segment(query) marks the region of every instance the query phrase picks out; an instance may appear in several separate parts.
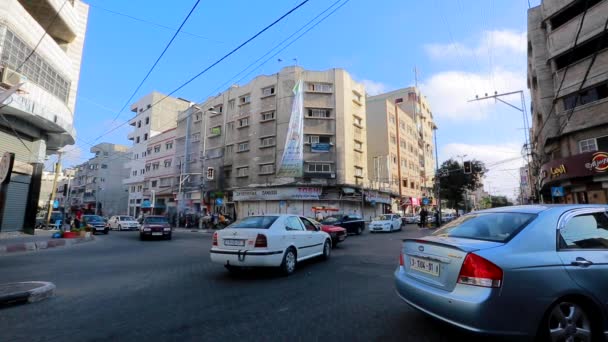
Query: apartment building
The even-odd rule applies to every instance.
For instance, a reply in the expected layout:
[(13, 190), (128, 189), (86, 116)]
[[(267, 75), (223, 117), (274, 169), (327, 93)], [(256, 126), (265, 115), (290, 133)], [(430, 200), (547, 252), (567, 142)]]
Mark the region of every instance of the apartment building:
[(71, 183), (69, 199), (71, 212), (81, 211), (85, 213), (109, 216), (126, 213), (128, 192), (122, 181), (128, 174), (128, 170), (124, 168), (124, 162), (130, 158), (129, 146), (107, 143), (101, 143), (93, 146), (90, 150), (95, 156), (84, 163), (75, 167), (76, 173)]
[(190, 106), (190, 102), (183, 99), (170, 97), (154, 91), (138, 100), (138, 101), (131, 105), (131, 110), (135, 116), (129, 121), (129, 125), (132, 126), (132, 130), (128, 135), (128, 139), (134, 143), (129, 150), (132, 159), (125, 161), (124, 167), (128, 170), (128, 174), (123, 183), (129, 188), (128, 210), (128, 214), (134, 216), (139, 216), (144, 196), (147, 152), (149, 145), (149, 140), (164, 131), (176, 127), (178, 113), (186, 109)]
[[(149, 139), (145, 160), (145, 172), (143, 194), (143, 200), (141, 206), (142, 210), (151, 214), (163, 214), (167, 213), (171, 215), (176, 213), (176, 207), (175, 194), (177, 182), (176, 178), (179, 174), (174, 164), (175, 146), (176, 128), (171, 128)], [(135, 185), (131, 185), (130, 192), (135, 192)], [(135, 200), (131, 199), (129, 205), (135, 205)]]
[(19, 90), (3, 101), (0, 112), (7, 120), (0, 120), (0, 155), (6, 152), (15, 153), (15, 164), (8, 189), (6, 204), (0, 205), (0, 231), (20, 230), (26, 226), (33, 228), (42, 175), (39, 164), (44, 162), (47, 154), (52, 154), (66, 145), (74, 144), (76, 135), (73, 125), (81, 62), (88, 18), (88, 5), (79, 0), (68, 1), (42, 0), (2, 0), (0, 4), (0, 98), (6, 90), (20, 85)]
[(532, 121), (531, 138), (534, 162), (530, 167), (530, 182), (533, 186), (535, 197), (539, 194), (545, 202), (578, 203), (607, 203), (608, 177), (605, 173), (608, 166), (608, 67), (608, 34), (604, 28), (608, 17), (608, 0), (579, 0), (571, 1), (543, 0), (541, 4), (528, 10), (528, 84), (532, 99)]
[[(273, 213), (295, 213), (312, 216), (314, 207), (323, 207), (347, 213), (371, 215), (378, 210), (373, 204), (382, 197), (374, 193), (364, 196), (368, 189), (365, 90), (362, 84), (356, 83), (344, 69), (313, 71), (293, 66), (284, 68), (274, 75), (259, 75), (246, 85), (232, 87), (197, 106), (196, 113), (201, 114), (200, 122), (191, 116), (192, 128), (190, 132), (191, 144), (196, 144), (194, 135), (201, 131), (199, 151), (189, 150), (191, 165), (203, 175), (191, 175), (188, 179), (196, 179), (200, 198), (195, 198), (196, 193), (185, 199), (187, 207), (196, 208), (204, 212), (221, 211), (241, 217), (252, 214)], [(178, 132), (176, 159), (188, 155), (181, 145)], [(285, 153), (286, 146), (290, 146), (289, 153)]]
[(413, 210), (433, 196), (433, 180), (436, 168), (434, 150), (434, 129), (436, 129), (429, 103), (416, 87), (409, 87), (378, 95), (367, 97), (367, 108), (366, 119), (368, 123), (367, 131), (368, 149), (368, 166), (372, 188), (381, 191), (389, 192), (393, 199), (384, 209), (395, 211)]

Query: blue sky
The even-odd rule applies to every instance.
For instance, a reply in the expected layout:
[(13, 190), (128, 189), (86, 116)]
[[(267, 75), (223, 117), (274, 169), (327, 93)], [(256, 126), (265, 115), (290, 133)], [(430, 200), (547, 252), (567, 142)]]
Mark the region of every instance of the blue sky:
[[(419, 69), (418, 83), (429, 99), (439, 128), (438, 135), (440, 161), (459, 154), (468, 154), (489, 164), (516, 157), (523, 141), (521, 113), (504, 105), (491, 102), (467, 105), (466, 100), (484, 92), (525, 90), (526, 11), (528, 0), (440, 0), (418, 1), (389, 0), (379, 1), (351, 0), (304, 36), (266, 63), (254, 69), (239, 83), (245, 83), (257, 74), (270, 74), (293, 62), (294, 57), (303, 68), (322, 70), (335, 67), (345, 68), (358, 80), (367, 84), (370, 93), (408, 86), (414, 83), (414, 65)], [(110, 10), (176, 29), (193, 4), (195, 0), (163, 1), (130, 0), (85, 0), (91, 5), (75, 120), (78, 149), (65, 156), (68, 165), (88, 159), (88, 143), (106, 141), (127, 144), (128, 124), (95, 141), (100, 134), (127, 121), (131, 114), (127, 109), (112, 121), (175, 31), (108, 12)], [(210, 1), (203, 0), (167, 53), (135, 98), (154, 90), (168, 93), (292, 7), (300, 1), (240, 0)], [(331, 5), (335, 0), (311, 0), (305, 5), (260, 37), (180, 91), (175, 95), (198, 102), (215, 93), (221, 85), (236, 82), (232, 77)], [(521, 160), (494, 166), (487, 179), (494, 192), (513, 196), (513, 188), (517, 186), (515, 169)], [(509, 101), (519, 106), (519, 99), (510, 97)]]

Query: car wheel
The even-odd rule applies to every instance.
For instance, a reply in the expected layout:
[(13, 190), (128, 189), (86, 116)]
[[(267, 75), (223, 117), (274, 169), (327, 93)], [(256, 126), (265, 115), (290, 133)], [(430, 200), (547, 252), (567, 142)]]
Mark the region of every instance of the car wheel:
[(561, 300), (554, 304), (551, 308), (543, 321), (539, 330), (541, 340), (545, 341), (593, 341), (595, 333), (594, 325), (590, 317), (589, 312), (586, 308), (575, 302), (567, 300)]
[(145, 240), (145, 236), (144, 235), (140, 233), (139, 236), (141, 241), (144, 241)]
[(361, 235), (362, 231), (362, 229), (359, 225), (357, 228), (356, 235)]
[(323, 253), (322, 257), (324, 260), (328, 260), (330, 258), (331, 252), (331, 245), (330, 240), (326, 240), (323, 247)]
[(338, 244), (338, 240), (336, 239), (332, 239), (332, 248), (336, 248)]
[(284, 275), (288, 276), (292, 274), (295, 270), (297, 262), (297, 258), (296, 253), (294, 249), (290, 247), (286, 250), (281, 266), (281, 270)]
[(225, 264), (225, 268), (232, 274), (236, 274), (242, 271), (242, 268), (238, 266), (226, 265)]

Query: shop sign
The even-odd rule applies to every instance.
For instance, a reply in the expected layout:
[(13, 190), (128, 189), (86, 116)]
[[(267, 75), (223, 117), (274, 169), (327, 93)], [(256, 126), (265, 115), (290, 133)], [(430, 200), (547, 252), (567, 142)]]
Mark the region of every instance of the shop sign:
[(288, 187), (284, 188), (276, 188), (260, 190), (253, 189), (251, 190), (235, 190), (233, 196), (234, 201), (244, 201), (267, 200), (318, 200), (321, 195), (322, 189), (317, 187)]
[(414, 206), (420, 206), (420, 200), (418, 198), (412, 197), (411, 200), (411, 204)]
[(585, 163), (585, 167), (590, 170), (595, 170), (596, 172), (600, 172), (602, 173), (608, 171), (608, 153), (604, 152), (597, 152), (593, 154), (593, 155), (590, 163)]
[(391, 204), (391, 199), (389, 195), (384, 195), (379, 193), (375, 191), (364, 191), (365, 199), (365, 201), (374, 204), (374, 203), (378, 203)]
[(552, 179), (557, 178), (567, 173), (566, 168), (564, 164), (562, 164), (555, 167), (550, 168), (550, 172), (551, 176)]

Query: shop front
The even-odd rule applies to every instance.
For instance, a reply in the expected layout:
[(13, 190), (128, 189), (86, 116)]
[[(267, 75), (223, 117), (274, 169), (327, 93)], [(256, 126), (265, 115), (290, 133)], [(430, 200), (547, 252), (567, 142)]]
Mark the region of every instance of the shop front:
[(539, 186), (541, 190), (541, 195), (544, 203), (597, 204), (608, 204), (608, 152), (604, 151), (597, 151), (595, 152), (588, 152), (565, 158), (557, 159), (543, 165), (540, 172), (539, 179)]

